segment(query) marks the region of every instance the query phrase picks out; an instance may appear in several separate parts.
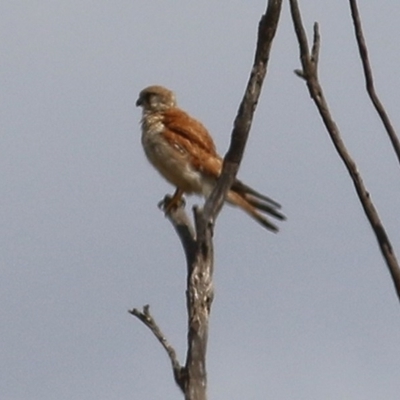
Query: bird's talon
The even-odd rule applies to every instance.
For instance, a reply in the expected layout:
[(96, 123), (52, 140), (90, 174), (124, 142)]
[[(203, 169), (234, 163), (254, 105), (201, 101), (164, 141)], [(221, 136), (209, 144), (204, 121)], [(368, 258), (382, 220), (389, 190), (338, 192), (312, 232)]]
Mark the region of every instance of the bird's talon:
[(175, 210), (180, 207), (185, 206), (185, 201), (182, 197), (178, 198), (174, 196), (166, 195), (163, 200), (162, 200), (158, 203), (158, 207), (162, 210), (164, 211), (165, 215), (171, 214), (170, 213), (174, 210)]
[(170, 199), (172, 199), (170, 195), (166, 195), (163, 199), (158, 202), (157, 207), (162, 210), (165, 210), (166, 204), (172, 200)]

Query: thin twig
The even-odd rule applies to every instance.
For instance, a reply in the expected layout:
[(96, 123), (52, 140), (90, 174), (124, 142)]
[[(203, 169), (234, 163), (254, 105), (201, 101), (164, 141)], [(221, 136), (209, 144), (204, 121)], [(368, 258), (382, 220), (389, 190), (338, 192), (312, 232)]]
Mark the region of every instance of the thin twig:
[(311, 61), (314, 66), (315, 72), (317, 75), (318, 71), (319, 54), (320, 50), (320, 41), (319, 26), (317, 22), (314, 23), (313, 36), (313, 44), (311, 54)]
[(398, 160), (400, 163), (400, 142), (387, 113), (375, 90), (373, 75), (370, 60), (369, 61), (368, 51), (362, 28), (361, 20), (356, 0), (349, 0), (350, 4), (351, 12), (355, 33), (357, 43), (365, 77), (366, 89), (371, 100), (382, 122), (389, 137)]
[(175, 380), (178, 386), (184, 391), (185, 375), (185, 369), (180, 364), (177, 357), (175, 349), (171, 345), (166, 338), (150, 313), (150, 309), (149, 305), (145, 305), (142, 312), (135, 308), (135, 309), (129, 310), (130, 314), (136, 317), (146, 325), (151, 331), (161, 344), (166, 351), (171, 362)]
[[(300, 49), (300, 57), (303, 69), (302, 76), (306, 81), (310, 94), (316, 105), (332, 141), (352, 180), (357, 194), (367, 218), (376, 237), (377, 241), (394, 283), (399, 301), (400, 299), (400, 268), (395, 254), (388, 236), (386, 232), (375, 207), (358, 171), (356, 164), (350, 155), (343, 141), (339, 130), (331, 114), (318, 78), (316, 64), (317, 57), (311, 57), (309, 53), (306, 34), (302, 22), (297, 0), (290, 0), (292, 18)], [(314, 35), (314, 44), (313, 48), (317, 49), (320, 45), (315, 42), (319, 41), (318, 29)]]

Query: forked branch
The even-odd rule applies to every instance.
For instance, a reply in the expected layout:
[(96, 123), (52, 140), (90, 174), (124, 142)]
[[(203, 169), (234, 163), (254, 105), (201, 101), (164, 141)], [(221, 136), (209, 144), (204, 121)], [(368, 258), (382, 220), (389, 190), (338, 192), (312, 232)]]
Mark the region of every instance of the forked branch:
[(290, 0), (290, 4), (292, 19), (299, 44), (302, 69), (301, 73), (297, 72), (306, 82), (310, 95), (314, 102), (324, 123), (328, 133), (353, 182), (357, 194), (367, 218), (376, 237), (379, 246), (392, 278), (399, 299), (400, 301), (400, 268), (395, 254), (388, 236), (370, 196), (364, 184), (354, 161), (348, 151), (341, 137), (339, 129), (334, 121), (330, 111), (321, 86), (318, 77), (317, 69), (318, 65), (318, 52), (320, 40), (317, 23), (314, 27), (314, 39), (313, 52), (316, 54), (310, 54), (307, 41), (307, 37), (303, 25), (297, 0)]

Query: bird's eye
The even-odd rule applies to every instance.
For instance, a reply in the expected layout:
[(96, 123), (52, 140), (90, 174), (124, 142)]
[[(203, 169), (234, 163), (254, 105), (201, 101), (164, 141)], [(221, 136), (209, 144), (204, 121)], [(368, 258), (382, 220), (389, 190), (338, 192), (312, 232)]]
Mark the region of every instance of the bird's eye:
[(146, 93), (142, 95), (141, 98), (141, 99), (143, 103), (147, 103), (149, 99), (149, 95), (150, 94)]
[(146, 96), (146, 101), (148, 104), (152, 104), (156, 98), (157, 96), (156, 94), (152, 93), (147, 93)]

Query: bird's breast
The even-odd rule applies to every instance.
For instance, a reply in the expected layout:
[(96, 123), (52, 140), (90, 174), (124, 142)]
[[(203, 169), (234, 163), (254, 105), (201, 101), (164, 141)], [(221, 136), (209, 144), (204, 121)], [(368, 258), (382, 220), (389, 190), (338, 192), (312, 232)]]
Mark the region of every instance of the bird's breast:
[(201, 172), (194, 168), (192, 164), (190, 155), (181, 147), (177, 144), (171, 143), (165, 139), (163, 132), (165, 127), (161, 120), (154, 119), (150, 120), (142, 121), (142, 144), (146, 155), (149, 161), (167, 181), (187, 193), (193, 193), (204, 194), (204, 178)]

